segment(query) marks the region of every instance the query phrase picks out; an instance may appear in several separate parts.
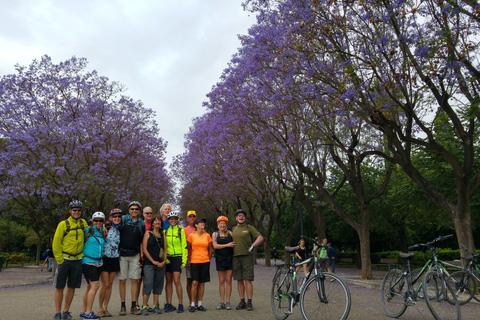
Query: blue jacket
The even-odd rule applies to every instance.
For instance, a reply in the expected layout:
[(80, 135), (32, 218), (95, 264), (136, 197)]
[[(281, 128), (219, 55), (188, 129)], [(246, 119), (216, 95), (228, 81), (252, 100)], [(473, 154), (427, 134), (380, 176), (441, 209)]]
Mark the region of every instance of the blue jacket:
[[(102, 234), (103, 228), (99, 229), (95, 226), (91, 226), (93, 227), (88, 227), (85, 231), (85, 241), (84, 245), (83, 252), (82, 264), (103, 264), (103, 260), (102, 258), (104, 254), (105, 240)], [(93, 233), (94, 234), (90, 235), (90, 228), (93, 228)]]

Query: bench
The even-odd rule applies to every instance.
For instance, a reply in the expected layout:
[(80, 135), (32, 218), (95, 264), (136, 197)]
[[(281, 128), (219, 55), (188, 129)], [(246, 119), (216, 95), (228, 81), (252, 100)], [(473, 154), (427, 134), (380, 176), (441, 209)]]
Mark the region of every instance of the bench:
[(340, 259), (336, 261), (336, 265), (348, 265), (353, 264), (353, 258), (340, 258)]
[(385, 267), (388, 269), (388, 265), (391, 264), (398, 264), (398, 259), (396, 258), (381, 258), (379, 264), (377, 264), (377, 267), (379, 270)]

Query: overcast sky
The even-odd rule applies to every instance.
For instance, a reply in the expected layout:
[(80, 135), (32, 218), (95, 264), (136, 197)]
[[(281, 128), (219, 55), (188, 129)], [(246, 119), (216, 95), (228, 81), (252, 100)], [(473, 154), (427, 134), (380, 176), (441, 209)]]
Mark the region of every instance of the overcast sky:
[(183, 153), (184, 137), (192, 123), (192, 119), (205, 113), (202, 102), (206, 100), (205, 96), (211, 89), (240, 45), (237, 34), (245, 34), (255, 22), (255, 16), (242, 10), (241, 0), (123, 0), (68, 1), (64, 0), (24, 0), (20, 1), (0, 0), (0, 75), (15, 73), (14, 64), (26, 65), (46, 54), (56, 63), (67, 60), (73, 56), (87, 58), (89, 71), (95, 69), (101, 75), (125, 85), (127, 89), (125, 94), (144, 103), (145, 107), (155, 110), (161, 136), (168, 142), (166, 159), (169, 164), (174, 156)]

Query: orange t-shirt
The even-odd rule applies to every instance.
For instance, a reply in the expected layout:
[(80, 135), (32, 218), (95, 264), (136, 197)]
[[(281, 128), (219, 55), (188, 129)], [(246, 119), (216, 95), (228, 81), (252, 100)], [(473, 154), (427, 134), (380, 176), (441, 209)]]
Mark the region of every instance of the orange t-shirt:
[(210, 262), (210, 258), (208, 253), (208, 249), (211, 244), (212, 240), (211, 236), (207, 233), (205, 233), (201, 236), (195, 233), (191, 233), (186, 240), (191, 244), (192, 251), (191, 249), (191, 263), (203, 263)]

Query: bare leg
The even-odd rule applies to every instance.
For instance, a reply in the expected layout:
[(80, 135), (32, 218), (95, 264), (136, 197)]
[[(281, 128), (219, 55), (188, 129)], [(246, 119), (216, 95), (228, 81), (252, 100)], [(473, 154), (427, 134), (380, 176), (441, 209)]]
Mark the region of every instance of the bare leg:
[(119, 280), (119, 289), (121, 302), (125, 302), (126, 296), (126, 279), (122, 280)]
[(238, 280), (237, 282), (237, 286), (238, 292), (240, 299), (244, 299), (245, 297), (245, 285), (244, 280)]
[(86, 308), (85, 312), (88, 313), (89, 313), (92, 311), (94, 299), (95, 299), (95, 296), (99, 287), (99, 281), (92, 281), (88, 284), (86, 294)]
[(218, 271), (219, 285), (220, 300), (222, 303), (225, 302), (225, 291), (226, 275), (226, 271)]
[(179, 303), (179, 304), (183, 304), (183, 290), (181, 282), (181, 273), (179, 272), (174, 272), (173, 274), (174, 284), (175, 282), (176, 291)]
[(131, 296), (132, 302), (135, 301), (138, 303), (139, 290), (140, 286), (140, 279), (131, 279)]
[(75, 293), (75, 288), (67, 288), (67, 292), (65, 296), (65, 300), (64, 311), (69, 311), (70, 309), (71, 304)]
[(247, 299), (252, 299), (253, 293), (253, 286), (252, 281), (248, 280), (245, 280), (245, 285), (246, 289)]
[(56, 288), (55, 291), (54, 297), (55, 303), (56, 313), (61, 313), (61, 308), (63, 300), (63, 296), (64, 288)]
[(230, 302), (231, 295), (232, 291), (232, 274), (233, 270), (227, 270), (226, 273), (225, 282), (226, 280), (226, 302)]
[(167, 303), (171, 303), (172, 302), (173, 288), (173, 273), (171, 272), (166, 272), (165, 274), (166, 278), (165, 291), (166, 297), (166, 301)]
[(192, 301), (196, 301), (195, 302), (199, 300), (197, 297), (198, 285), (198, 281), (192, 281), (192, 285), (191, 292)]

